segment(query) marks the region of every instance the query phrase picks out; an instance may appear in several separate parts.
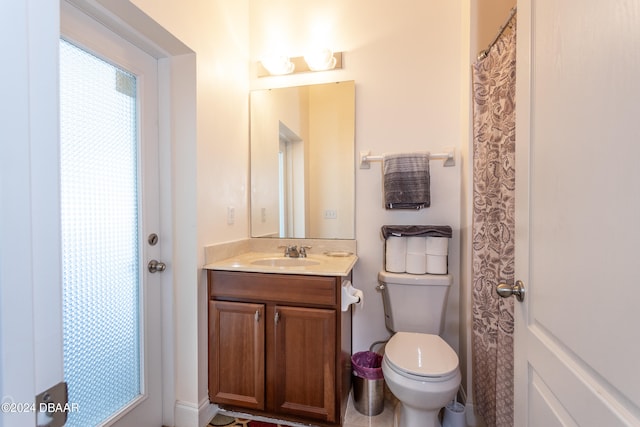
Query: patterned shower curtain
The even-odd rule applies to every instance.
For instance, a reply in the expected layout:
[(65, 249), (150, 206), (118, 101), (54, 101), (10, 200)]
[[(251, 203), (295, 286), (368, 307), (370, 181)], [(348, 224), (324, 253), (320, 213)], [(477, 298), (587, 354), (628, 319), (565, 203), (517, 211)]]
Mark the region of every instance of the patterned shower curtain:
[(473, 391), (475, 409), (488, 426), (513, 427), (513, 365), (514, 298), (499, 298), (495, 289), (499, 282), (514, 283), (514, 262), (515, 126), (515, 105), (516, 21), (515, 14), (486, 57), (475, 63), (473, 69), (474, 112), (473, 173), (473, 322), (472, 335)]

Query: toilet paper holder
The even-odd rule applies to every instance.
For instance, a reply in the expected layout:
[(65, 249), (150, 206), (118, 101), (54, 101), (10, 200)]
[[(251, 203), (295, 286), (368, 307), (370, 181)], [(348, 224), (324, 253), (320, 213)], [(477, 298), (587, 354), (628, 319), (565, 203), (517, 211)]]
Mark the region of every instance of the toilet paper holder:
[(348, 311), (349, 307), (353, 304), (362, 306), (364, 293), (359, 289), (355, 288), (349, 280), (342, 281), (342, 287), (341, 308), (343, 312)]

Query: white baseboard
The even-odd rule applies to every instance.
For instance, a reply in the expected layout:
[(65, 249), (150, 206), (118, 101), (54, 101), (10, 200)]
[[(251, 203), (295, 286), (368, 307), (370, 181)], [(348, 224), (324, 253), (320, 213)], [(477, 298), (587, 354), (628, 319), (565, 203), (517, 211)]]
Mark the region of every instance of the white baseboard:
[(218, 411), (218, 406), (210, 403), (208, 399), (204, 399), (197, 407), (190, 402), (176, 401), (175, 408), (175, 427), (205, 427)]

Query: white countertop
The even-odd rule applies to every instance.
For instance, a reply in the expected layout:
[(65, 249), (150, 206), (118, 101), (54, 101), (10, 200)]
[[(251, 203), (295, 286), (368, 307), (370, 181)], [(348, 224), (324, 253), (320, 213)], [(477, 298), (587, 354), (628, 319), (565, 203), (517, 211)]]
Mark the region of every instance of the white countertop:
[[(352, 252), (334, 251), (328, 251), (321, 254), (309, 253), (306, 258), (285, 258), (281, 252), (246, 252), (204, 265), (204, 269), (211, 270), (236, 271), (266, 273), (293, 274), (331, 276), (346, 276), (350, 273), (358, 258)], [(294, 264), (298, 262), (307, 263), (312, 265), (276, 265), (279, 263), (289, 263)], [(275, 265), (264, 265), (258, 263), (275, 264)]]

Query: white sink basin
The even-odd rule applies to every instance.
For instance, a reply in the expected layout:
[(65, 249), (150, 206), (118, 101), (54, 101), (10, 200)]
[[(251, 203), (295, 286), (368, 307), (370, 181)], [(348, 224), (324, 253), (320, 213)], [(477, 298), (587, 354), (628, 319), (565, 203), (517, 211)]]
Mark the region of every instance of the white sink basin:
[(278, 267), (286, 267), (309, 266), (321, 264), (317, 261), (306, 258), (273, 257), (275, 258), (265, 258), (257, 260), (250, 263), (253, 265), (265, 266)]

